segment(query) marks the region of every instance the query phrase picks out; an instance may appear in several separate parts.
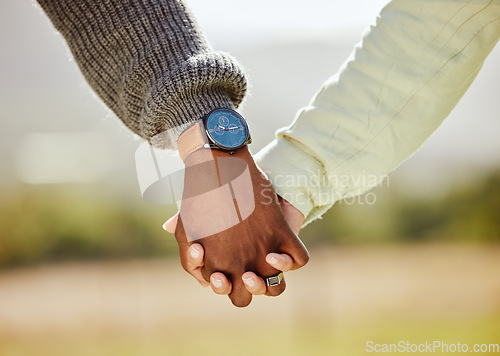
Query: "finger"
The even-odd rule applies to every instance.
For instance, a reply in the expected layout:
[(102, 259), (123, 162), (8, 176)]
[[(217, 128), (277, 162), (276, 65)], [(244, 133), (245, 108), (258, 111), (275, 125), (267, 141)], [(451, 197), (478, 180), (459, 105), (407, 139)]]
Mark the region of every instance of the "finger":
[[(178, 243), (179, 248), (179, 252), (181, 264), (185, 271), (192, 275), (203, 287), (207, 287), (211, 284), (205, 280), (202, 274), (201, 269), (198, 263), (191, 263), (189, 260), (190, 253), (188, 252), (191, 246), (187, 240), (185, 235), (183, 226), (182, 219), (179, 219), (177, 224), (175, 237)], [(196, 246), (193, 246), (194, 251), (199, 251)], [(201, 248), (201, 253), (203, 253), (203, 248)], [(203, 260), (203, 256), (200, 256), (201, 260)]]
[(189, 273), (191, 275), (199, 282), (201, 286), (206, 287), (208, 287), (210, 284), (204, 277), (202, 273), (201, 267), (198, 267), (187, 262), (182, 264), (185, 271)]
[(267, 291), (267, 287), (263, 279), (257, 276), (255, 273), (251, 272), (246, 272), (242, 275), (242, 279), (246, 287), (246, 288), (251, 294), (256, 295), (261, 295), (266, 293)]
[(222, 272), (215, 272), (211, 275), (210, 280), (210, 284), (212, 288), (212, 289), (216, 294), (223, 295), (227, 295), (231, 293), (232, 287), (231, 283)]
[(277, 296), (281, 294), (285, 291), (286, 287), (286, 283), (284, 277), (283, 278), (279, 284), (274, 286), (267, 286), (267, 291), (265, 294), (265, 295), (270, 296)]
[(197, 268), (192, 271), (188, 272), (189, 273), (199, 282), (202, 287), (209, 287), (210, 285), (210, 283), (205, 280), (202, 275), (201, 270), (200, 268)]
[(199, 244), (192, 244), (186, 252), (186, 259), (185, 270), (190, 274), (204, 287), (207, 287), (211, 284), (205, 280), (201, 272), (201, 266), (203, 266), (203, 262), (204, 252), (203, 247)]
[(294, 233), (291, 230), (287, 231), (280, 232), (286, 235), (280, 247), (281, 252), (286, 254), (291, 257), (293, 261), (293, 265), (291, 271), (297, 269), (305, 265), (309, 260), (309, 254), (305, 246), (296, 234), (293, 238), (289, 235)]
[(206, 266), (201, 266), (203, 267), (200, 267), (201, 272), (203, 277), (205, 281), (210, 282), (211, 273), (207, 270)]
[(200, 267), (204, 265), (204, 249), (202, 245), (197, 243), (194, 243), (188, 248), (187, 253), (187, 258), (186, 258), (188, 263), (196, 267)]
[(187, 269), (190, 274), (204, 287), (208, 287), (210, 284), (203, 277), (200, 267), (204, 265), (203, 259), (204, 257), (204, 251), (203, 247), (199, 244), (195, 243), (190, 246), (187, 251)]
[[(266, 263), (257, 271), (258, 275), (263, 277), (261, 279), (263, 284), (265, 285), (266, 289), (265, 295), (272, 296), (277, 296), (284, 292), (286, 285), (283, 278), (278, 285), (270, 286), (267, 285), (267, 278), (272, 276), (276, 276), (281, 273), (281, 271), (268, 263)], [(275, 254), (278, 255), (280, 254)]]
[(233, 278), (233, 284), (231, 292), (229, 296), (230, 299), (234, 306), (240, 307), (244, 307), (248, 306), (251, 302), (252, 298), (252, 294), (248, 291), (240, 275), (237, 277)]
[(292, 270), (294, 266), (294, 262), (292, 258), (288, 255), (287, 254), (269, 253), (266, 257), (266, 262), (276, 269), (285, 272)]
[(176, 227), (179, 215), (179, 212), (177, 212), (177, 213), (167, 220), (163, 225), (163, 229), (170, 233), (175, 233), (176, 229)]

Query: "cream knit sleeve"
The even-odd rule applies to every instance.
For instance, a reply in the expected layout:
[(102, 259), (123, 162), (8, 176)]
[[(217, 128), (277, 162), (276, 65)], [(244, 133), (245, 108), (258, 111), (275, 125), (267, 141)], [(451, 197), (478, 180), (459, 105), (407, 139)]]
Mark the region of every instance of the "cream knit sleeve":
[(276, 139), (259, 153), (257, 162), (268, 174), (277, 192), (299, 209), (306, 217), (306, 224), (320, 216), (338, 200), (365, 192), (380, 182), (383, 177), (393, 170), (415, 152), (448, 115), (470, 85), (490, 52), (500, 38), (500, 0), (393, 0), (382, 10), (375, 23), (365, 35), (361, 44), (336, 75), (329, 79), (308, 105), (299, 111), (298, 116), (290, 127), (279, 130)]

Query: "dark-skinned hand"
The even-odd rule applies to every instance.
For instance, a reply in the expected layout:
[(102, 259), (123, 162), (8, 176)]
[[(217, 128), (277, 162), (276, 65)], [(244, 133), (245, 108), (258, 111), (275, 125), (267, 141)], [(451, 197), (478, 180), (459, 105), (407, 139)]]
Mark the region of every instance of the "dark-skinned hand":
[[(210, 281), (210, 276), (215, 272), (221, 272), (231, 285), (229, 297), (235, 306), (245, 307), (251, 302), (252, 296), (243, 281), (243, 274), (249, 270), (264, 278), (278, 274), (279, 270), (271, 266), (266, 260), (266, 256), (271, 253), (288, 257), (288, 269), (298, 268), (306, 264), (309, 258), (307, 250), (287, 222), (271, 184), (267, 178), (255, 164), (247, 147), (243, 147), (231, 156), (227, 152), (205, 149), (196, 151), (185, 159), (186, 167), (184, 193), (175, 233), (180, 252), (181, 263), (186, 271), (192, 270), (192, 265), (188, 259), (188, 249), (194, 242), (203, 246), (204, 265), (199, 270), (205, 281)], [(274, 296), (282, 293), (286, 287), (283, 280), (278, 286), (267, 287), (264, 294)]]
[[(210, 286), (216, 294), (227, 295), (231, 292), (232, 287), (230, 282), (222, 272), (215, 272), (211, 275), (209, 284), (202, 276), (201, 269), (204, 265), (204, 251), (203, 246), (198, 243), (192, 243), (186, 252), (186, 271), (190, 274), (204, 287)], [(288, 223), (297, 236), (304, 222), (304, 216), (300, 211), (287, 201), (278, 196), (281, 208)], [(266, 295), (268, 287), (263, 279), (251, 271), (247, 271), (242, 276), (243, 281), (248, 291), (254, 295)], [(266, 257), (266, 262), (275, 268), (284, 272), (296, 269), (300, 267), (295, 265), (293, 259), (286, 254), (270, 253)], [(166, 231), (171, 233), (175, 233), (177, 223), (179, 214), (177, 213), (166, 221), (163, 226)]]

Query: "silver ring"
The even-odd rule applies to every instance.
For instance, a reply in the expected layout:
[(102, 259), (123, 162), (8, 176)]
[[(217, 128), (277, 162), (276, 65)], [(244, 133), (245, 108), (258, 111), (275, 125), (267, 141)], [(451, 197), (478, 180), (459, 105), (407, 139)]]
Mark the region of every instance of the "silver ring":
[(283, 272), (280, 272), (280, 273), (274, 276), (268, 277), (266, 278), (266, 282), (267, 286), (275, 286), (279, 285), (282, 280), (283, 280), (284, 276)]

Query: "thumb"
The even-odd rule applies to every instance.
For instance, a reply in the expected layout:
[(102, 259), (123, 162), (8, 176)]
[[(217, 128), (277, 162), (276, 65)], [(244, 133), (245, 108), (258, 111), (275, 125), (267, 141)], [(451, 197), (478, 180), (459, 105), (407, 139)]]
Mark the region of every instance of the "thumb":
[(175, 233), (178, 219), (179, 215), (179, 212), (177, 212), (177, 213), (167, 220), (163, 225), (163, 229), (170, 233)]

